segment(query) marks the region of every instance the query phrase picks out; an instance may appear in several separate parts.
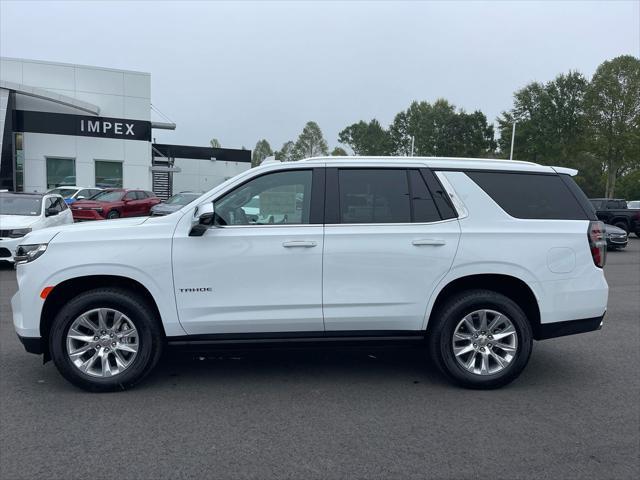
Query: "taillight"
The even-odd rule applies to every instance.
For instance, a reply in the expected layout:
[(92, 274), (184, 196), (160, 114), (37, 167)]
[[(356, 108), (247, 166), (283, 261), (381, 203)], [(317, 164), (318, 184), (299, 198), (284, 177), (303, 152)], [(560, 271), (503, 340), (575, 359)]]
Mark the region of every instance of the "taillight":
[(591, 221), (589, 224), (588, 236), (590, 249), (595, 266), (602, 268), (604, 266), (606, 258), (606, 249), (605, 228), (604, 223), (600, 221)]

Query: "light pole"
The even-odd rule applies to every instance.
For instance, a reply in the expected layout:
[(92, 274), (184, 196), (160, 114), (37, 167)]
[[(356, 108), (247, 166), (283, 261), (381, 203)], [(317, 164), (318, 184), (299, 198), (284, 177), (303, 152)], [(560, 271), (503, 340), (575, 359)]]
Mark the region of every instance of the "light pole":
[(514, 141), (515, 137), (516, 121), (514, 121), (513, 123), (512, 132), (511, 145), (510, 154), (510, 158), (508, 159), (512, 160), (513, 159)]
[(415, 136), (412, 136), (411, 139), (411, 157), (415, 156), (414, 155), (414, 146)]

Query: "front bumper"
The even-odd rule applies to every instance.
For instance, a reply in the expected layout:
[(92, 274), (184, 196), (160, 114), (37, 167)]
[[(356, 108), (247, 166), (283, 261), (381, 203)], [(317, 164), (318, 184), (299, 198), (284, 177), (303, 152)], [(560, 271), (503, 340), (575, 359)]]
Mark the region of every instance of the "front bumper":
[(602, 327), (604, 322), (603, 320), (605, 315), (603, 314), (602, 316), (584, 319), (557, 322), (542, 324), (537, 327), (534, 337), (537, 340), (541, 340), (588, 332), (600, 330)]
[(24, 237), (17, 238), (0, 238), (0, 261), (5, 261), (14, 262), (14, 258), (15, 252), (19, 244), (22, 243)]
[(103, 220), (106, 218), (102, 216), (102, 212), (90, 209), (86, 209), (78, 210), (71, 207), (72, 214), (75, 221), (98, 220)]

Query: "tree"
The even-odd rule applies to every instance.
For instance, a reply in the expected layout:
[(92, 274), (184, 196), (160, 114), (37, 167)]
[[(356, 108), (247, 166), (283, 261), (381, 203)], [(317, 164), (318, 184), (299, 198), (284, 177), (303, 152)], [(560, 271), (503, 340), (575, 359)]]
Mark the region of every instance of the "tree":
[(454, 156), (483, 157), (492, 155), (496, 147), (494, 136), (493, 126), (488, 124), (486, 117), (482, 112), (478, 111), (469, 114), (462, 110), (456, 111), (455, 106), (443, 99), (439, 99), (432, 104), (424, 101), (420, 102), (413, 102), (406, 111), (398, 113), (389, 129), (393, 151), (397, 155), (411, 155), (412, 137), (414, 141), (414, 155), (423, 156)]
[(629, 174), (640, 166), (640, 60), (630, 55), (624, 55), (602, 63), (594, 74), (586, 96), (586, 106), (588, 114), (590, 145), (593, 152), (601, 162), (606, 178), (605, 197), (614, 198), (617, 179)]
[(544, 164), (577, 167), (577, 159), (586, 149), (585, 141), (587, 121), (584, 105), (584, 101), (589, 82), (578, 72), (558, 75), (554, 80), (543, 84), (535, 81), (514, 93), (514, 107), (498, 118), (500, 133), (499, 145), (502, 156), (506, 158), (510, 152), (513, 123), (517, 121), (514, 147), (514, 158)]
[(342, 148), (338, 146), (334, 148), (330, 155), (333, 156), (348, 156), (348, 153)]
[(252, 167), (259, 166), (264, 159), (268, 157), (273, 155), (273, 153), (269, 143), (266, 139), (262, 139), (257, 142), (255, 147), (252, 153), (252, 157), (251, 164)]
[(341, 131), (338, 138), (339, 142), (350, 146), (355, 155), (381, 155), (381, 156), (393, 154), (393, 143), (390, 135), (388, 131), (384, 129), (376, 119), (372, 119), (369, 123), (362, 121), (352, 124)]
[(308, 121), (302, 132), (295, 143), (293, 150), (293, 156), (295, 160), (328, 154), (328, 147), (320, 128), (314, 121)]
[(284, 162), (289, 162), (295, 160), (294, 155), (294, 147), (295, 145), (293, 141), (288, 141), (283, 144), (280, 150), (274, 153), (276, 160)]
[(218, 139), (217, 138), (213, 138), (210, 140), (210, 144), (212, 148), (221, 148), (221, 145)]

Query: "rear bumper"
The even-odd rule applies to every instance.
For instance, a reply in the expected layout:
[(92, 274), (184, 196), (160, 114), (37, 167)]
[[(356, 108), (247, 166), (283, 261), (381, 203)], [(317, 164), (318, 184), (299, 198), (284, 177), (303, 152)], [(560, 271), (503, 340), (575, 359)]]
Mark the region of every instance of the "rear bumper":
[(541, 340), (588, 332), (600, 330), (603, 325), (604, 313), (602, 316), (584, 319), (549, 323), (539, 325), (535, 333), (535, 340)]

